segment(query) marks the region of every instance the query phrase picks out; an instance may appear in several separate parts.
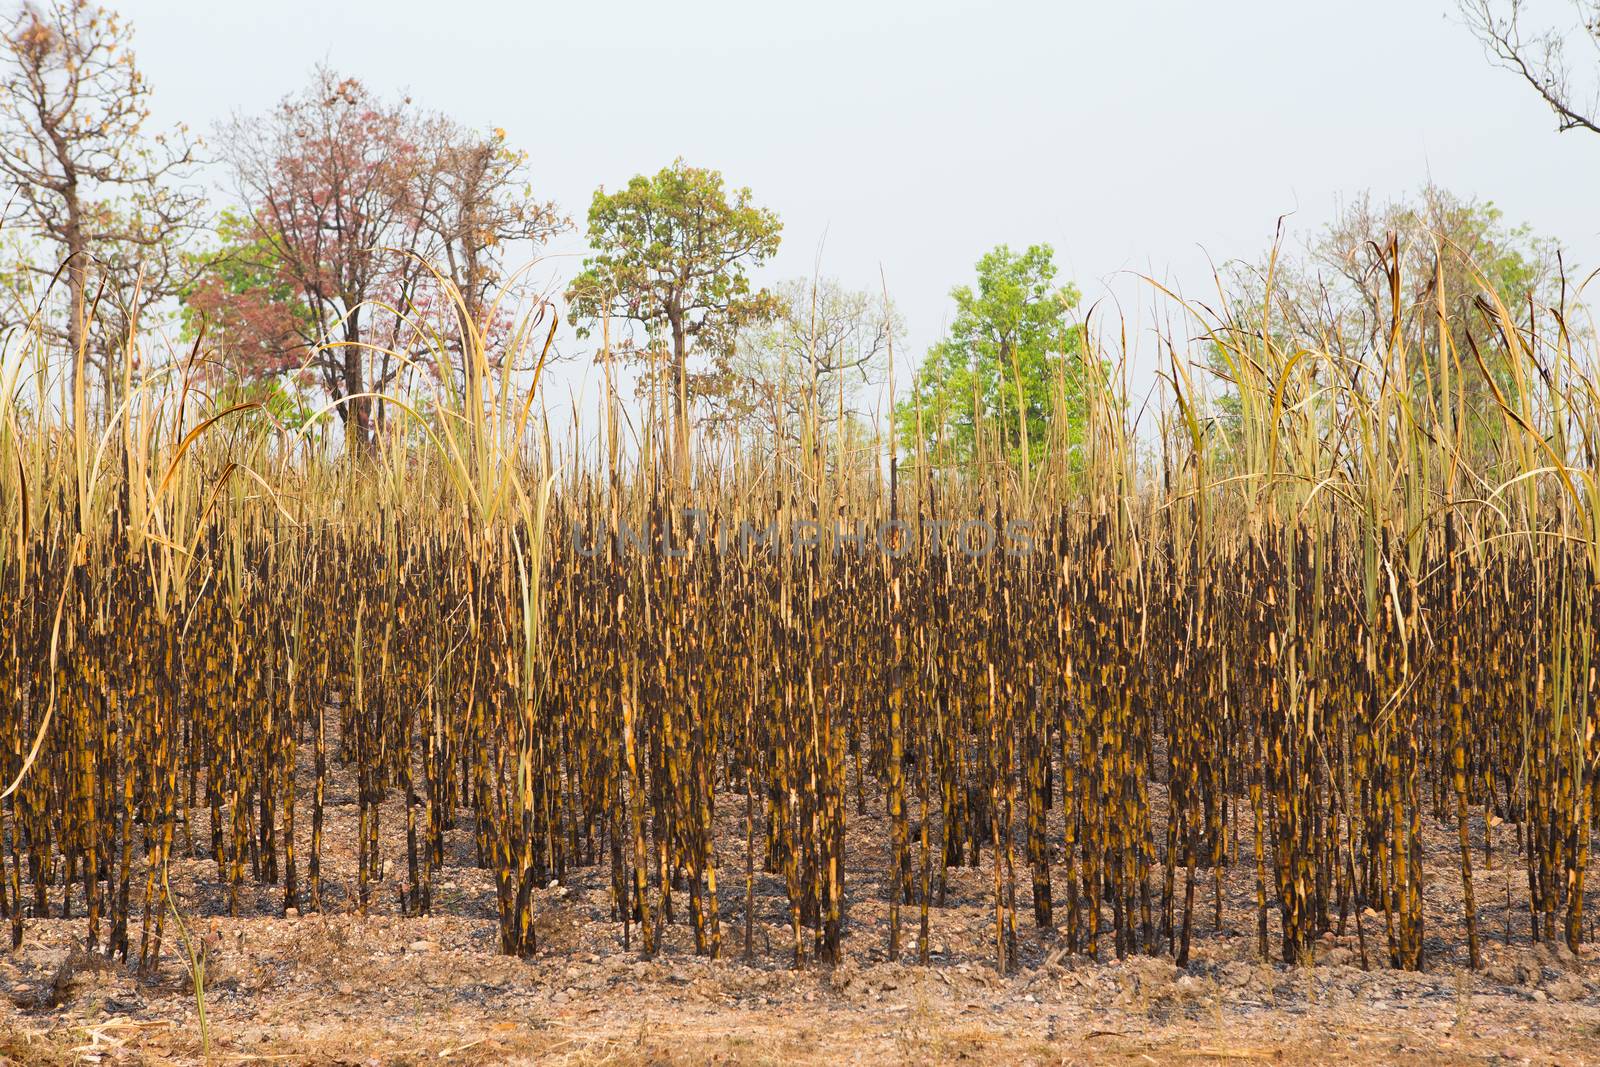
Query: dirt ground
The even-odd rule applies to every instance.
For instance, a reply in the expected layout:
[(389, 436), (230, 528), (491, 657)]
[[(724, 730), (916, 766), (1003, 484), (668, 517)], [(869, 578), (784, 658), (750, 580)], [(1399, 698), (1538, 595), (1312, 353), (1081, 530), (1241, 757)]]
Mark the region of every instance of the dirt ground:
[[(621, 925), (611, 922), (607, 868), (580, 868), (539, 894), (540, 954), (524, 961), (499, 955), (492, 878), (472, 864), (469, 835), (454, 830), (434, 886), (434, 916), (404, 919), (388, 885), (363, 917), (353, 908), (355, 805), (347, 782), (330, 789), (324, 860), (325, 913), (282, 917), (279, 887), (246, 885), (238, 918), (227, 917), (214, 863), (186, 857), (172, 866), (172, 887), (190, 928), (213, 946), (204, 990), (211, 1063), (332, 1064), (514, 1063), (651, 1064), (971, 1063), (976, 1064), (1432, 1064), (1600, 1064), (1600, 952), (1530, 944), (1521, 868), (1503, 847), (1477, 877), (1486, 958), (1477, 973), (1466, 968), (1451, 837), (1437, 826), (1428, 840), (1427, 967), (1422, 973), (1393, 972), (1383, 961), (1381, 917), (1365, 923), (1371, 969), (1361, 968), (1355, 922), (1323, 940), (1315, 968), (1262, 964), (1255, 954), (1253, 865), (1230, 869), (1220, 930), (1214, 928), (1209, 876), (1199, 881), (1194, 948), (1187, 969), (1148, 955), (1098, 962), (1067, 955), (1058, 936), (1034, 928), (1025, 867), (1018, 870), (1019, 967), (1003, 979), (993, 966), (992, 868), (953, 870), (945, 906), (931, 909), (931, 966), (888, 961), (881, 804), (851, 822), (847, 845), (844, 961), (794, 970), (782, 880), (757, 872), (753, 959), (742, 960), (745, 893), (742, 800), (719, 803), (719, 887), (724, 959), (696, 957), (683, 909), (654, 961), (624, 950)], [(22, 949), (0, 956), (0, 1063), (192, 1064), (205, 1058), (194, 993), (171, 929), (159, 971), (147, 976), (81, 951), (82, 918), (29, 920)], [(403, 814), (384, 811), (385, 856), (403, 870)], [(917, 915), (910, 909), (905, 926), (914, 947)]]

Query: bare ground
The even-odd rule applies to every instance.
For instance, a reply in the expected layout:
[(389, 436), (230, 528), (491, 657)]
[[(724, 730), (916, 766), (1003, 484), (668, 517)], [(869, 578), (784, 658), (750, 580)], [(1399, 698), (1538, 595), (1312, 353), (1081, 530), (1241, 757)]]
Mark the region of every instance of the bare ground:
[[(992, 868), (952, 870), (947, 906), (931, 909), (931, 966), (888, 962), (881, 804), (850, 822), (843, 963), (794, 969), (781, 880), (757, 872), (753, 959), (742, 960), (745, 888), (741, 801), (719, 803), (719, 883), (724, 959), (698, 958), (684, 918), (667, 930), (664, 952), (649, 962), (624, 949), (621, 924), (612, 923), (606, 867), (583, 867), (539, 894), (540, 953), (528, 961), (499, 956), (492, 879), (473, 865), (466, 833), (451, 832), (446, 866), (435, 876), (435, 915), (403, 919), (387, 884), (364, 917), (353, 908), (355, 805), (342, 778), (331, 788), (324, 860), (326, 913), (281, 918), (281, 889), (246, 885), (238, 918), (227, 917), (214, 863), (188, 858), (173, 863), (172, 885), (187, 923), (214, 946), (205, 991), (212, 1063), (349, 1064), (494, 1063), (647, 1064), (710, 1063), (1239, 1064), (1600, 1063), (1600, 952), (1530, 944), (1522, 869), (1503, 849), (1512, 827), (1497, 829), (1496, 867), (1476, 873), (1485, 946), (1484, 967), (1467, 970), (1451, 838), (1442, 826), (1429, 829), (1428, 966), (1421, 974), (1390, 971), (1383, 960), (1381, 918), (1365, 923), (1370, 969), (1361, 968), (1355, 922), (1323, 940), (1315, 968), (1263, 964), (1256, 956), (1253, 864), (1230, 869), (1220, 931), (1213, 926), (1209, 875), (1199, 880), (1194, 949), (1187, 969), (1148, 955), (1101, 962), (1066, 955), (1058, 935), (1033, 928), (1026, 870), (1018, 861), (1018, 972), (1002, 979), (993, 968)], [(81, 951), (84, 921), (30, 918), (23, 948), (0, 958), (0, 1063), (198, 1063), (204, 1058), (194, 996), (172, 929), (158, 973), (145, 976)], [(386, 855), (403, 870), (403, 815), (394, 806), (384, 811)], [(908, 943), (915, 945), (915, 908), (905, 914)]]

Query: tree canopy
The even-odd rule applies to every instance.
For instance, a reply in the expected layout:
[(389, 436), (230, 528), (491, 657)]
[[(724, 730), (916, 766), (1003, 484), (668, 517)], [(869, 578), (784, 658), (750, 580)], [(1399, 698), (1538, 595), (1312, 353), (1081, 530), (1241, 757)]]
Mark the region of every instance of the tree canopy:
[(901, 324), (892, 304), (881, 294), (850, 288), (834, 278), (820, 277), (812, 279), (789, 279), (775, 286), (776, 312), (772, 318), (742, 332), (724, 386), (708, 397), (719, 421), (756, 425), (767, 431), (797, 439), (806, 425), (820, 432), (837, 431), (837, 421), (858, 415), (855, 404), (862, 389), (883, 384), (889, 348)]
[[(503, 130), (485, 134), (464, 128), (445, 116), (419, 111), (408, 98), (382, 99), (360, 81), (318, 68), (309, 86), (264, 115), (236, 118), (221, 129), (222, 146), (246, 213), (218, 231), (222, 246), (190, 298), (191, 311), (214, 316), (242, 342), (224, 353), (235, 370), (247, 375), (276, 373), (307, 362), (323, 391), (335, 402), (351, 443), (363, 444), (382, 423), (385, 409), (367, 394), (392, 389), (405, 367), (421, 363), (442, 374), (440, 341), (418, 326), (424, 318), (457, 349), (473, 336), (489, 337), (485, 355), (493, 362), (505, 347), (491, 342), (507, 325), (489, 314), (492, 289), (503, 282), (502, 256), (511, 241), (541, 242), (568, 225), (551, 204), (533, 199), (525, 171), (526, 155), (508, 148)], [(457, 323), (456, 307), (433, 280), (439, 270), (460, 296), (467, 324)], [(380, 316), (382, 306), (405, 313)], [(300, 343), (285, 343), (291, 329)]]
[(1052, 417), (1060, 413), (1070, 419), (1081, 390), (1078, 365), (1083, 348), (1082, 332), (1072, 319), (1080, 297), (1072, 284), (1058, 285), (1052, 247), (1038, 243), (1018, 252), (1002, 244), (978, 259), (975, 284), (957, 286), (951, 293), (957, 312), (946, 337), (932, 346), (913, 377), (909, 395), (895, 406), (895, 423), (901, 439), (909, 450), (919, 449), (936, 466), (964, 466), (987, 448), (1015, 463), (1039, 461), (1048, 445)]
[[(143, 312), (172, 295), (183, 283), (180, 243), (199, 223), (204, 202), (184, 184), (196, 159), (184, 127), (151, 135), (145, 128), (149, 121), (149, 87), (133, 58), (131, 27), (115, 13), (85, 0), (59, 0), (44, 6), (25, 4), (0, 25), (0, 176), (12, 189), (0, 193), (0, 225), (17, 222), (33, 237), (56, 248), (58, 260), (28, 265), (47, 278), (62, 264), (69, 302), (58, 328), (70, 352), (100, 366), (108, 395), (114, 386), (108, 358)], [(86, 325), (102, 334), (88, 344)], [(86, 309), (99, 296), (93, 317)]]
[[(725, 366), (739, 328), (770, 318), (777, 307), (770, 292), (752, 287), (748, 271), (765, 263), (779, 248), (782, 225), (776, 213), (755, 204), (749, 188), (727, 189), (719, 171), (687, 165), (681, 158), (652, 176), (636, 176), (618, 192), (596, 191), (588, 215), (588, 239), (593, 252), (567, 292), (572, 310), (587, 334), (599, 323), (625, 319), (641, 326), (647, 335), (643, 347), (630, 346), (624, 350), (653, 364), (671, 390), (675, 429), (675, 463), (680, 479), (688, 474), (689, 405), (696, 390), (687, 366), (691, 347), (717, 363), (708, 382)], [(669, 345), (663, 367), (657, 356), (660, 339)]]
[[(1232, 311), (1238, 322), (1260, 331), (1263, 323), (1279, 346), (1352, 351), (1387, 344), (1393, 329), (1431, 357), (1412, 361), (1414, 397), (1441, 399), (1444, 382), (1436, 367), (1441, 349), (1450, 359), (1450, 376), (1459, 387), (1468, 436), (1485, 445), (1497, 433), (1498, 417), (1484, 367), (1506, 389), (1510, 372), (1495, 318), (1480, 302), (1490, 299), (1503, 301), (1511, 318), (1526, 327), (1541, 308), (1561, 301), (1561, 267), (1555, 247), (1526, 226), (1511, 224), (1493, 202), (1462, 196), (1431, 182), (1413, 194), (1380, 202), (1365, 192), (1345, 202), (1326, 226), (1295, 243), (1281, 241), (1259, 262), (1235, 264), (1226, 271)], [(1212, 366), (1222, 380), (1214, 405), (1225, 436), (1238, 415), (1234, 375), (1218, 348), (1212, 348)], [(1389, 270), (1397, 272), (1400, 300), (1397, 307), (1391, 298)], [(1441, 309), (1446, 329), (1440, 337)]]

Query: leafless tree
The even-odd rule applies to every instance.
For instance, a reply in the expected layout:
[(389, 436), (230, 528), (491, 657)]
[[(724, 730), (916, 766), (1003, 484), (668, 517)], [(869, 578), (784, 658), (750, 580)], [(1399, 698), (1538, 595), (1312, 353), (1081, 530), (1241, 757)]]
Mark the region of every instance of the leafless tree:
[[(82, 0), (57, 0), (48, 4), (25, 3), (5, 24), (0, 37), (0, 173), (13, 188), (0, 196), (1, 221), (18, 223), (35, 237), (59, 248), (69, 299), (64, 335), (72, 352), (102, 366), (108, 391), (114, 381), (107, 355), (141, 314), (183, 285), (182, 240), (199, 225), (202, 199), (178, 184), (195, 160), (194, 147), (183, 128), (149, 138), (143, 132), (149, 117), (148, 88), (130, 50), (131, 30), (115, 13)], [(98, 344), (90, 334), (90, 304), (97, 298)]]
[(722, 370), (725, 379), (720, 388), (700, 390), (711, 405), (712, 420), (759, 421), (770, 431), (794, 433), (801, 424), (829, 427), (852, 414), (851, 406), (862, 387), (882, 383), (888, 347), (900, 324), (897, 314), (878, 295), (851, 289), (832, 278), (793, 279), (780, 284), (775, 291), (777, 312), (772, 320), (743, 331), (733, 355)]
[[(1502, 303), (1518, 330), (1530, 330), (1564, 298), (1560, 246), (1523, 225), (1509, 224), (1494, 203), (1460, 195), (1429, 183), (1411, 195), (1380, 201), (1364, 191), (1343, 202), (1325, 228), (1275, 244), (1270, 254), (1253, 263), (1235, 263), (1227, 270), (1231, 310), (1237, 324), (1271, 332), (1282, 346), (1349, 353), (1388, 347), (1395, 329), (1418, 357), (1411, 361), (1414, 401), (1445, 401), (1439, 361), (1447, 360), (1454, 383), (1452, 399), (1462, 400), (1474, 447), (1490, 447), (1499, 416), (1489, 380), (1479, 373), (1478, 358), (1505, 390), (1510, 388), (1500, 321), (1490, 308)], [(1398, 292), (1391, 291), (1391, 270), (1397, 270)], [(1566, 329), (1583, 330), (1575, 319)]]
[(527, 173), (527, 152), (509, 148), (503, 128), (484, 133), (466, 127), (445, 116), (434, 116), (419, 134), (424, 164), (418, 169), (416, 202), (419, 224), (424, 232), (423, 253), (448, 276), (461, 295), (468, 318), (479, 328), (490, 332), (496, 324), (487, 321), (488, 306), (497, 287), (504, 283), (503, 251), (519, 241), (539, 245), (573, 225), (552, 203), (535, 198)]

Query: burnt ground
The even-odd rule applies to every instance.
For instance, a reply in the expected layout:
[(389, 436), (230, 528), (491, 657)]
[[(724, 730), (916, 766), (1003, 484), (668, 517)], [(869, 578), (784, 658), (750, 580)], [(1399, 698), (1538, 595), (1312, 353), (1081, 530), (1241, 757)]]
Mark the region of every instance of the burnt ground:
[[(697, 958), (682, 907), (654, 961), (624, 950), (621, 924), (612, 922), (606, 866), (580, 868), (538, 894), (540, 953), (528, 960), (499, 956), (492, 878), (473, 864), (466, 830), (450, 833), (445, 867), (434, 876), (434, 915), (404, 919), (387, 884), (364, 917), (354, 909), (356, 804), (342, 769), (330, 788), (324, 851), (325, 913), (281, 917), (281, 889), (246, 885), (238, 918), (228, 918), (213, 862), (176, 858), (170, 882), (186, 923), (212, 946), (205, 1004), (213, 1063), (332, 1064), (510, 1063), (621, 1064), (735, 1063), (1234, 1064), (1600, 1063), (1600, 951), (1587, 944), (1578, 954), (1529, 942), (1525, 877), (1510, 846), (1514, 826), (1496, 828), (1495, 866), (1476, 873), (1485, 951), (1481, 970), (1466, 969), (1452, 829), (1428, 827), (1427, 966), (1421, 974), (1393, 971), (1383, 961), (1381, 916), (1365, 922), (1370, 969), (1362, 968), (1354, 920), (1323, 939), (1315, 968), (1261, 963), (1256, 953), (1253, 863), (1229, 869), (1221, 928), (1214, 926), (1209, 875), (1198, 880), (1194, 948), (1186, 970), (1159, 956), (1097, 961), (1065, 954), (1062, 938), (1033, 926), (1026, 867), (1018, 863), (1018, 968), (1002, 979), (993, 964), (992, 868), (952, 869), (946, 906), (931, 909), (931, 966), (888, 961), (882, 803), (851, 819), (847, 844), (844, 961), (794, 970), (782, 880), (757, 871), (753, 960), (742, 960), (745, 889), (743, 798), (723, 795), (719, 807), (719, 889), (725, 958)], [(150, 976), (82, 952), (84, 921), (30, 918), (21, 950), (0, 956), (0, 1063), (190, 1064), (204, 1058), (193, 991), (170, 923), (162, 965)], [(384, 813), (385, 856), (404, 870), (404, 818), (395, 800)], [(905, 914), (908, 942), (915, 946), (915, 908)], [(301, 802), (301, 831), (309, 835), (309, 801)], [(209, 818), (194, 810), (197, 832)]]

